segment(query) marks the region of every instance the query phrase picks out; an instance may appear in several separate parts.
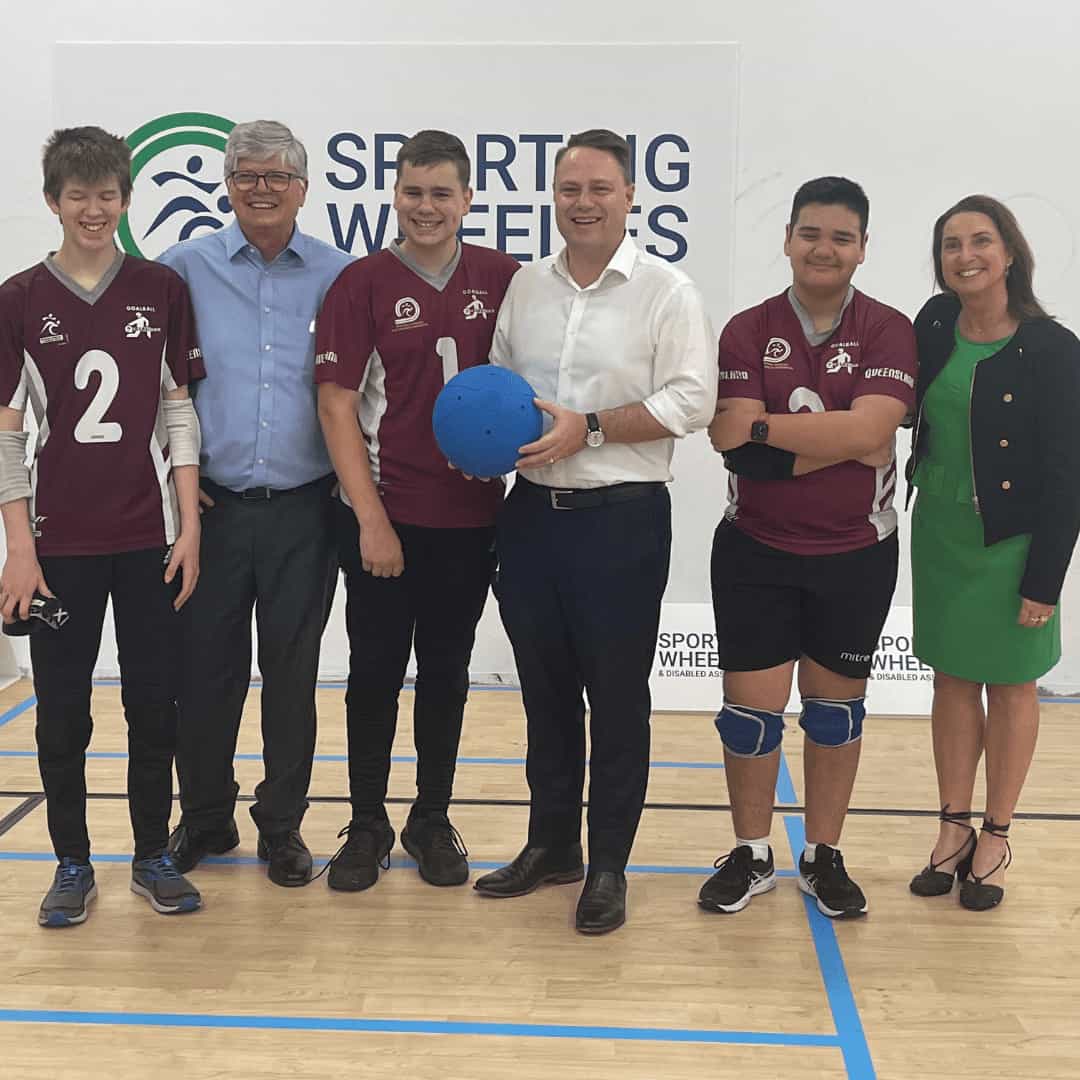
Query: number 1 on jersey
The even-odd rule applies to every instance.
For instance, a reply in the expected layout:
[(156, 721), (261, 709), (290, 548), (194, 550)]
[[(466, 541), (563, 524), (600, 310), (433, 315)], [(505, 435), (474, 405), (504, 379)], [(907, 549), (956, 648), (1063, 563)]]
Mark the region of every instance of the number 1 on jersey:
[(74, 437), (79, 443), (114, 443), (120, 441), (123, 433), (121, 424), (112, 421), (103, 422), (103, 418), (116, 396), (119, 386), (119, 372), (115, 359), (105, 351), (96, 349), (86, 352), (75, 366), (74, 379), (76, 389), (85, 390), (89, 385), (91, 373), (97, 372), (100, 377), (98, 389), (86, 410), (75, 426)]
[(454, 337), (441, 337), (436, 340), (435, 349), (442, 362), (444, 384), (448, 382), (459, 373), (459, 362), (457, 346)]

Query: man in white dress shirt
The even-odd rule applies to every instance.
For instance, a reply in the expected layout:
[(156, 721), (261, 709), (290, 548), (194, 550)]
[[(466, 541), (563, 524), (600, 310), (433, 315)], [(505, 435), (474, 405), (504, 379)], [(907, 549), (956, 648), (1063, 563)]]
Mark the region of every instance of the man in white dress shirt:
[(717, 386), (715, 342), (700, 293), (683, 271), (639, 249), (624, 230), (634, 195), (629, 144), (609, 130), (593, 130), (572, 136), (556, 157), (554, 192), (557, 225), (567, 245), (559, 254), (527, 266), (514, 276), (500, 310), (491, 359), (520, 373), (531, 383), (552, 423), (539, 440), (521, 448), (518, 479), (505, 505), (498, 531), (500, 610), (514, 649), (527, 717), (530, 820), (527, 844), (511, 864), (476, 880), (476, 890), (493, 898), (524, 895), (544, 883), (569, 883), (582, 879), (581, 814), (585, 767), (585, 691), (590, 705), (589, 874), (577, 908), (576, 927), (585, 934), (612, 931), (625, 921), (626, 866), (645, 798), (649, 765), (650, 674), (669, 563), (671, 528), (668, 483), (674, 439), (705, 427), (714, 415)]

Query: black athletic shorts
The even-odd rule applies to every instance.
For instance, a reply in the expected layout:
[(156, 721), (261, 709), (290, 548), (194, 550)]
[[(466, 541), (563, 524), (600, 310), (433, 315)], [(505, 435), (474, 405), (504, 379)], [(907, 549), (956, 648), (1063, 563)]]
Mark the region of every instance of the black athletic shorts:
[(892, 601), (898, 570), (898, 539), (895, 532), (883, 541), (854, 551), (823, 555), (796, 555), (756, 541), (725, 519), (716, 529), (712, 548), (711, 579), (720, 668), (733, 671), (753, 671), (771, 668), (806, 655), (834, 673), (863, 680), (869, 676), (873, 654)]

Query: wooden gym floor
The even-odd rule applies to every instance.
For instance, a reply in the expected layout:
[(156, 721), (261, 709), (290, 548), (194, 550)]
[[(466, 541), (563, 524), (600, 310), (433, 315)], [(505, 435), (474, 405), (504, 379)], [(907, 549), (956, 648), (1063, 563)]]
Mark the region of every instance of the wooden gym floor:
[[(773, 837), (781, 885), (733, 917), (699, 911), (695, 892), (733, 840), (718, 741), (709, 716), (656, 715), (649, 799), (629, 868), (628, 925), (613, 935), (590, 940), (572, 932), (577, 886), (548, 888), (516, 901), (486, 901), (467, 887), (439, 890), (424, 884), (397, 847), (392, 870), (365, 894), (334, 894), (322, 879), (304, 890), (275, 888), (255, 858), (256, 835), (244, 802), (239, 806), (240, 848), (193, 871), (206, 905), (197, 915), (162, 918), (128, 890), (130, 834), (125, 802), (125, 733), (115, 683), (95, 688), (96, 730), (88, 762), (89, 814), (99, 892), (85, 925), (56, 932), (37, 927), (36, 912), (54, 869), (34, 752), (32, 688), (23, 681), (0, 693), (0, 1073), (6, 1080), (161, 1075), (193, 1080), (232, 1078), (398, 1077), (405, 1079), (711, 1080), (717, 1077), (1076, 1077), (1080, 1072), (1080, 804), (1074, 784), (1080, 761), (1075, 735), (1080, 704), (1045, 704), (1039, 750), (1012, 835), (1016, 854), (1004, 906), (980, 916), (960, 909), (954, 896), (924, 901), (909, 895), (906, 881), (924, 864), (934, 838), (936, 802), (926, 720), (871, 718), (844, 847), (847, 864), (868, 895), (871, 914), (858, 922), (830, 924), (796, 892), (792, 853), (802, 847), (800, 732), (789, 722)], [(452, 817), (466, 840), (475, 874), (515, 855), (525, 836), (524, 721), (514, 690), (477, 688), (470, 699)], [(319, 690), (320, 736), (304, 835), (320, 863), (334, 851), (347, 816), (343, 688)], [(400, 830), (412, 792), (411, 691), (405, 691), (391, 788), (393, 824)], [(238, 778), (248, 797), (261, 773), (257, 689), (252, 689), (241, 739)]]

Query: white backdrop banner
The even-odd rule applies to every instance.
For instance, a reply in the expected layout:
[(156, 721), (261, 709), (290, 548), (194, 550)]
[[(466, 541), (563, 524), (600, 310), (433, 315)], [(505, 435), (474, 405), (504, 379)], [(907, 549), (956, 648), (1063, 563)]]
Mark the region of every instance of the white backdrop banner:
[[(470, 242), (501, 248), (527, 262), (560, 248), (551, 199), (554, 155), (571, 132), (606, 126), (626, 135), (634, 149), (636, 193), (628, 228), (646, 249), (680, 265), (701, 287), (717, 327), (731, 313), (738, 47), (722, 43), (642, 45), (502, 44), (168, 44), (60, 43), (54, 47), (54, 121), (57, 125), (98, 124), (125, 136), (133, 149), (134, 198), (118, 234), (127, 251), (153, 258), (172, 243), (219, 228), (233, 220), (222, 170), (225, 141), (235, 122), (268, 117), (286, 122), (308, 147), (310, 188), (299, 222), (307, 232), (360, 256), (381, 248), (398, 235), (392, 203), (396, 151), (407, 136), (422, 128), (442, 128), (460, 135), (472, 155), (475, 198), (462, 232)], [(700, 434), (678, 444), (673, 467), (674, 546), (668, 599), (694, 602), (708, 595), (707, 570), (712, 531), (722, 513), (727, 481), (719, 460)], [(489, 603), (474, 651), (474, 673), (508, 673), (509, 649)], [(336, 610), (324, 644), (321, 674), (334, 677), (346, 669), (345, 634)], [(106, 640), (98, 670), (115, 671), (115, 656)]]
[[(712, 608), (709, 604), (664, 603), (660, 631), (650, 681), (654, 711), (718, 711), (723, 701), (722, 680)], [(878, 643), (867, 690), (867, 712), (880, 715), (929, 715), (933, 685), (933, 671), (917, 659), (911, 649), (911, 607), (896, 607), (890, 612)], [(797, 685), (793, 689), (786, 711), (797, 713), (801, 708)]]
[[(310, 190), (299, 222), (307, 232), (360, 256), (381, 248), (398, 234), (392, 203), (396, 152), (407, 136), (422, 128), (443, 128), (461, 136), (473, 160), (474, 203), (462, 226), (466, 240), (507, 251), (526, 263), (560, 248), (551, 199), (555, 152), (572, 132), (605, 126), (625, 135), (633, 146), (636, 188), (628, 229), (646, 249), (681, 266), (699, 284), (717, 327), (731, 313), (738, 52), (736, 44), (575, 45), (567, 44), (59, 44), (54, 47), (54, 119), (58, 125), (94, 123), (124, 135), (133, 148), (134, 197), (119, 233), (125, 249), (151, 258), (176, 241), (217, 229), (232, 220), (222, 169), (226, 136), (236, 122), (267, 117), (287, 122), (309, 152)], [(674, 545), (669, 600), (699, 601), (708, 595), (707, 568), (712, 529), (722, 514), (727, 478), (703, 433), (679, 443), (673, 467)]]

